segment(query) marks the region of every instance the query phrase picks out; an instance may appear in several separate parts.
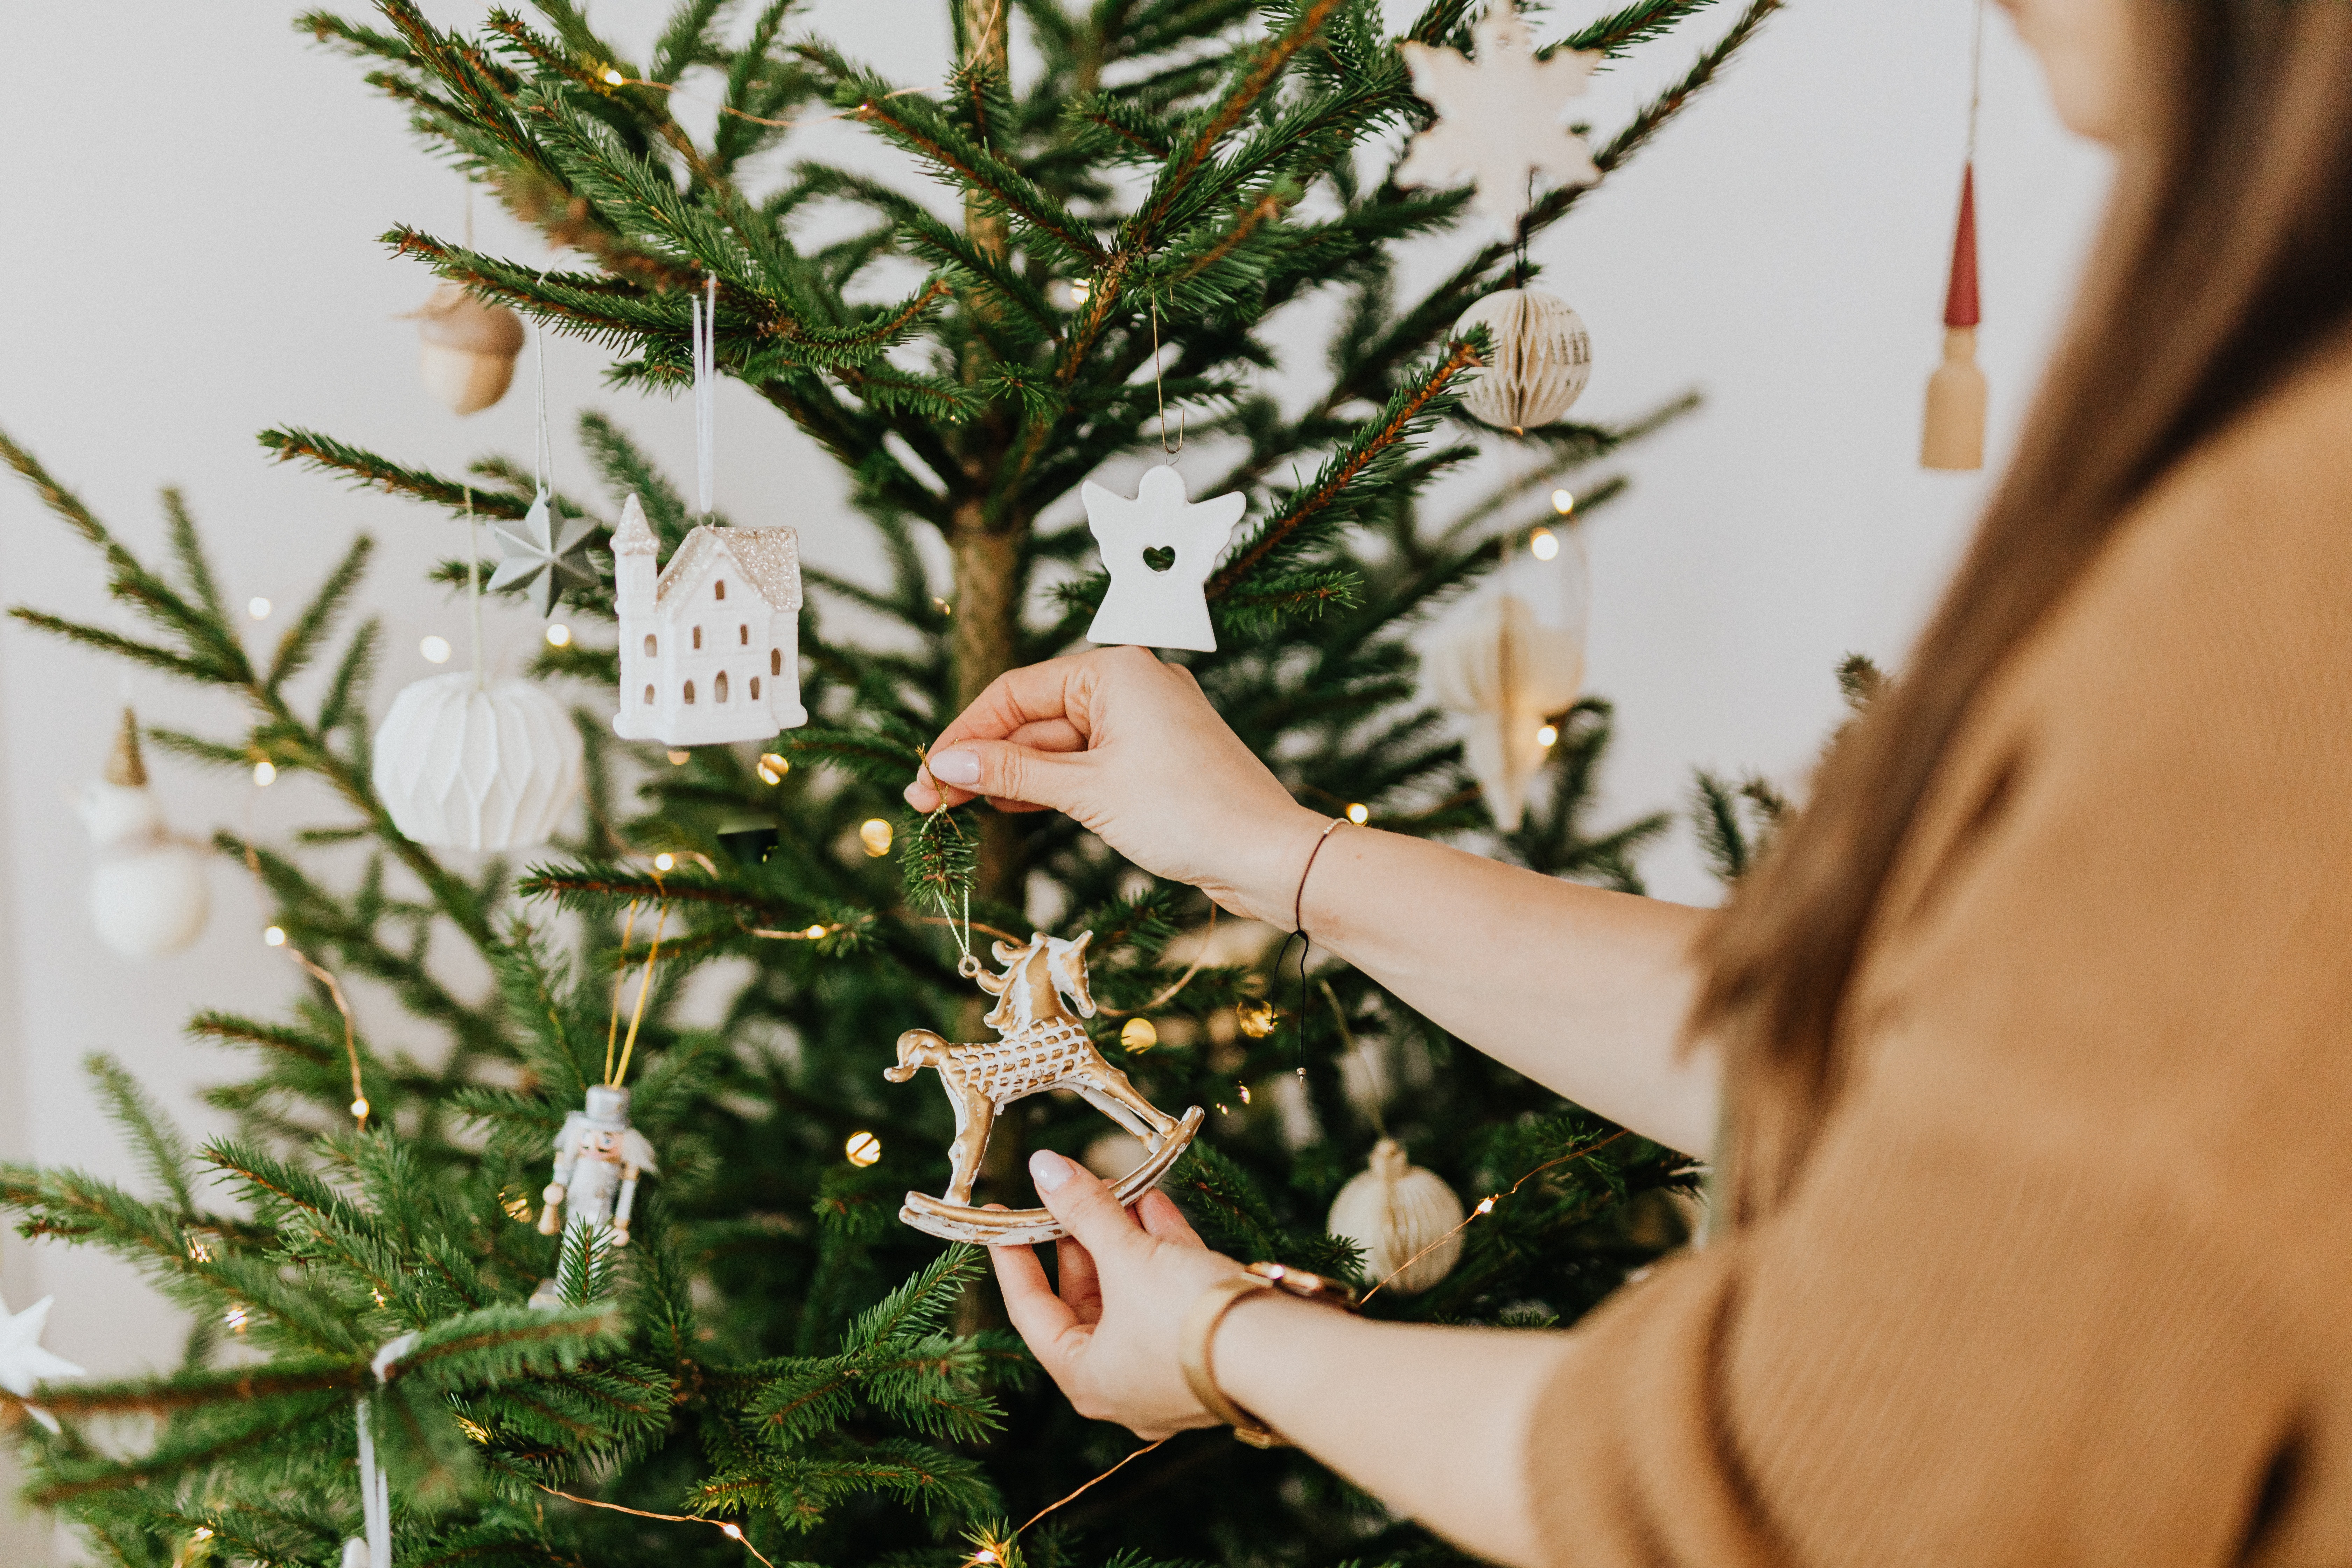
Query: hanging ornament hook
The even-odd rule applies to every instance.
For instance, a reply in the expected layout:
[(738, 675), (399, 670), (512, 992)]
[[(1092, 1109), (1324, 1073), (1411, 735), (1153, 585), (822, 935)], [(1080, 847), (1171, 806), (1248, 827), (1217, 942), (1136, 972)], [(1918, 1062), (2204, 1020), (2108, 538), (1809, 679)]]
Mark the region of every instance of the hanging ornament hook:
[(698, 510), (707, 523), (712, 519), (715, 459), (715, 329), (718, 280), (715, 274), (706, 276), (703, 296), (689, 298), (692, 367), (698, 462)]
[(1163, 453), (1172, 458), (1180, 456), (1183, 447), (1188, 420), (1188, 411), (1180, 405), (1180, 423), (1176, 444), (1172, 448), (1168, 444), (1166, 426), (1164, 384), (1160, 362), (1160, 332), (1156, 289), (1150, 295), (1153, 341), (1153, 360), (1156, 396), (1158, 404), (1160, 441)]

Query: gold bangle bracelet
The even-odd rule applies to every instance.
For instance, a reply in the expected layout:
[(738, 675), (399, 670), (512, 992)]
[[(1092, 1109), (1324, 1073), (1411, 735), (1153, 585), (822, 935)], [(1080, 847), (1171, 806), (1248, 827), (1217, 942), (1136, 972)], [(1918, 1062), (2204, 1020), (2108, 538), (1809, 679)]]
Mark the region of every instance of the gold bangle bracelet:
[(1262, 1449), (1291, 1446), (1286, 1439), (1228, 1398), (1216, 1384), (1212, 1355), (1213, 1333), (1226, 1312), (1238, 1300), (1261, 1289), (1277, 1289), (1302, 1300), (1323, 1302), (1351, 1312), (1355, 1310), (1354, 1292), (1346, 1285), (1304, 1270), (1260, 1261), (1204, 1289), (1187, 1311), (1181, 1334), (1180, 1364), (1194, 1397), (1217, 1419), (1232, 1426), (1237, 1439)]

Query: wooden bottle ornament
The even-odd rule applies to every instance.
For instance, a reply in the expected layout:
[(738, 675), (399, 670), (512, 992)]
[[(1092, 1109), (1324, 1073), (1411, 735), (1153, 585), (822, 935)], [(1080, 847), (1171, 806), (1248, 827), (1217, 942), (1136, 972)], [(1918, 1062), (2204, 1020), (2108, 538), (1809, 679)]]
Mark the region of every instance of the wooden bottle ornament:
[(86, 784), (73, 804), (91, 838), (95, 853), (89, 909), (98, 934), (107, 946), (124, 956), (144, 959), (169, 955), (189, 947), (204, 931), (210, 909), (204, 852), (172, 835), (150, 784), (140, 752), (135, 715), (127, 708), (102, 779)]
[(1457, 1264), (1463, 1244), (1458, 1230), (1465, 1216), (1463, 1204), (1443, 1179), (1432, 1172), (1411, 1164), (1401, 1143), (1384, 1137), (1374, 1146), (1367, 1169), (1349, 1181), (1336, 1196), (1326, 1226), (1330, 1233), (1355, 1242), (1361, 1250), (1364, 1279), (1400, 1293), (1416, 1293), (1434, 1286)]
[(1460, 340), (1474, 327), (1485, 327), (1493, 344), (1486, 365), (1469, 380), (1461, 403), (1465, 410), (1486, 424), (1518, 431), (1556, 422), (1578, 400), (1591, 378), (1591, 340), (1579, 314), (1563, 300), (1541, 289), (1501, 289), (1477, 300), (1458, 321), (1452, 335)]
[(943, 1197), (908, 1192), (898, 1217), (908, 1226), (944, 1239), (1003, 1246), (1052, 1241), (1067, 1234), (1046, 1209), (992, 1210), (971, 1206), (971, 1198), (994, 1121), (1009, 1103), (1052, 1089), (1072, 1089), (1145, 1144), (1149, 1157), (1111, 1184), (1121, 1205), (1131, 1205), (1159, 1181), (1196, 1134), (1204, 1114), (1196, 1105), (1178, 1120), (1160, 1111), (1096, 1050), (1079, 1019), (1095, 1015), (1085, 955), (1091, 931), (1070, 941), (1035, 932), (1026, 944), (997, 941), (992, 950), (1003, 972), (992, 974), (967, 953), (960, 971), (999, 1000), (984, 1020), (1001, 1037), (992, 1042), (951, 1043), (929, 1029), (908, 1029), (897, 1041), (898, 1064), (883, 1073), (891, 1083), (908, 1083), (922, 1068), (935, 1068), (954, 1107), (956, 1124), (950, 1184)]
[(1928, 469), (1964, 471), (1982, 468), (1989, 396), (1988, 381), (1975, 359), (1979, 310), (1973, 163), (1965, 169), (1945, 311), (1944, 359), (1931, 376), (1927, 388), (1920, 461)]
[(510, 384), (515, 363), (526, 338), (522, 322), (512, 310), (485, 303), (457, 283), (443, 283), (415, 315), (419, 324), (421, 374), (428, 389), (458, 415), (468, 415), (498, 403)]

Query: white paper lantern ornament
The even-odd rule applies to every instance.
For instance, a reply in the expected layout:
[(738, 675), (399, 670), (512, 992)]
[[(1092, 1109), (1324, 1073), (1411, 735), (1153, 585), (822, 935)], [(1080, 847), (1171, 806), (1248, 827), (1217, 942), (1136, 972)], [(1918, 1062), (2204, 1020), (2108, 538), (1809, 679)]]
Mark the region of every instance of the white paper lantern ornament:
[(210, 901), (203, 850), (172, 835), (149, 783), (140, 752), (135, 716), (127, 707), (103, 779), (86, 784), (74, 803), (96, 849), (89, 900), (93, 922), (101, 940), (113, 951), (132, 958), (155, 958), (180, 952), (194, 942), (206, 924)]
[(1384, 1136), (1375, 1144), (1367, 1169), (1348, 1182), (1336, 1196), (1326, 1226), (1330, 1233), (1355, 1242), (1361, 1250), (1364, 1279), (1402, 1294), (1416, 1293), (1435, 1285), (1452, 1270), (1460, 1258), (1465, 1209), (1458, 1197), (1436, 1173), (1411, 1164), (1401, 1143)]
[(583, 785), (583, 745), (566, 709), (541, 687), (520, 679), (488, 683), (482, 674), (478, 538), (469, 509), (468, 596), (473, 629), (472, 668), (415, 681), (399, 692), (373, 742), (372, 780), (378, 796), (402, 835), (422, 845), (478, 851), (503, 850), (544, 844), (553, 836)]
[(1486, 424), (1519, 431), (1548, 425), (1560, 418), (1583, 393), (1591, 376), (1592, 350), (1582, 319), (1566, 301), (1549, 292), (1528, 288), (1496, 290), (1475, 302), (1457, 321), (1453, 336), (1464, 339), (1474, 326), (1486, 329), (1492, 348), (1482, 368), (1469, 380), (1461, 403), (1465, 410)]
[(434, 676), (411, 684), (397, 695), (373, 742), (373, 780), (377, 793), (402, 835), (420, 844), (470, 850), (502, 850), (543, 844), (554, 835), (582, 785), (583, 743), (563, 706), (535, 683), (516, 679), (486, 685), (475, 671)]
[[(1476, 599), (1444, 627), (1422, 659), (1428, 700), (1456, 715), (1462, 729), (1466, 762), (1497, 829), (1514, 832), (1523, 822), (1528, 785), (1543, 765), (1549, 749), (1544, 734), (1549, 720), (1572, 707), (1580, 693), (1584, 671), (1588, 577), (1580, 529), (1559, 530), (1563, 549), (1551, 563), (1514, 563), (1506, 582)], [(1541, 616), (1529, 594), (1546, 580), (1556, 585), (1556, 612)]]

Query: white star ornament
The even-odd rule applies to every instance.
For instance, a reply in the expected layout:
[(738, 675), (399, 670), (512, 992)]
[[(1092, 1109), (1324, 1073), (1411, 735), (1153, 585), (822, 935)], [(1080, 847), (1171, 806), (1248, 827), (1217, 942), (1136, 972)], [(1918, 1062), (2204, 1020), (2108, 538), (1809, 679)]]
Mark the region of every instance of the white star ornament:
[[(0, 1385), (21, 1399), (28, 1397), (40, 1381), (87, 1375), (84, 1369), (46, 1350), (38, 1343), (54, 1298), (46, 1297), (22, 1313), (9, 1315), (4, 1301), (0, 1301)], [(54, 1434), (60, 1430), (58, 1421), (47, 1412), (27, 1403), (26, 1412)]]
[(1234, 491), (1197, 503), (1189, 502), (1182, 479), (1171, 465), (1150, 468), (1141, 478), (1138, 496), (1130, 500), (1089, 481), (1081, 488), (1089, 524), (1111, 578), (1110, 586), (1087, 636), (1095, 643), (1212, 651), (1217, 647), (1204, 595), (1205, 580), (1246, 509), (1246, 496)]
[(584, 516), (556, 517), (548, 493), (541, 490), (521, 521), (494, 521), (491, 531), (502, 557), (488, 585), (494, 593), (518, 584), (525, 586), (529, 599), (543, 617), (553, 614), (562, 593), (568, 587), (593, 587), (598, 580), (587, 554), (587, 542), (596, 525)]
[(1496, 0), (1474, 29), (1475, 60), (1451, 49), (1410, 42), (1402, 45), (1416, 94), (1437, 109), (1439, 119), (1416, 136), (1395, 178), (1400, 185), (1436, 189), (1475, 179), (1473, 210), (1491, 220), (1507, 238), (1528, 206), (1529, 175), (1540, 173), (1561, 187), (1594, 184), (1602, 177), (1583, 138), (1564, 128), (1572, 100), (1581, 94), (1602, 55), (1597, 51), (1558, 51), (1546, 60), (1535, 58), (1531, 34), (1508, 0)]

